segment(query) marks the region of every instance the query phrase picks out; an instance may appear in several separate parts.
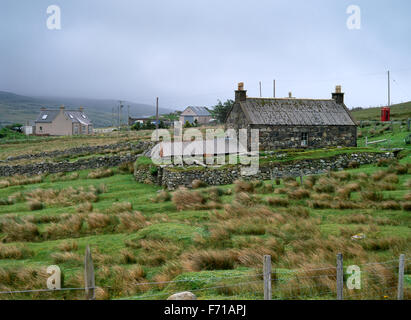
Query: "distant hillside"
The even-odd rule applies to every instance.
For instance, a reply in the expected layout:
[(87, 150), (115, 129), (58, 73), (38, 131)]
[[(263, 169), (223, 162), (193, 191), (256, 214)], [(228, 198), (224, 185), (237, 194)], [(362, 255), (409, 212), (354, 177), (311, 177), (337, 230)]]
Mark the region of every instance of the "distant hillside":
[[(92, 120), (96, 127), (104, 127), (112, 125), (112, 109), (114, 106), (117, 113), (118, 100), (106, 100), (79, 98), (41, 97), (33, 97), (18, 95), (13, 93), (0, 91), (0, 127), (14, 123), (21, 123), (25, 124), (28, 121), (34, 121), (41, 107), (56, 108), (63, 104), (67, 108), (76, 109), (83, 105), (87, 114)], [(124, 105), (122, 118), (125, 123), (127, 116), (127, 105), (130, 105), (130, 116), (139, 117), (151, 116), (155, 114), (155, 107), (150, 105), (125, 101)], [(172, 110), (162, 108), (158, 108), (161, 114), (171, 112)], [(115, 119), (118, 119), (116, 114)]]
[[(356, 120), (379, 120), (381, 113), (381, 107), (377, 107), (375, 108), (370, 108), (358, 110), (351, 111), (351, 115), (352, 114)], [(404, 103), (391, 106), (391, 112), (390, 112), (392, 120), (403, 119), (411, 118), (411, 101)]]

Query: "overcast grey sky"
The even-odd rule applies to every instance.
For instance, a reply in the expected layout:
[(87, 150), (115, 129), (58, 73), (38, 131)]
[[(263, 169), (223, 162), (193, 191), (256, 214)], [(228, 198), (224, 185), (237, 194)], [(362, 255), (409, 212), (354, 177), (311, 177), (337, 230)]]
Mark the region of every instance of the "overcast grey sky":
[[(346, 103), (349, 107), (387, 104), (386, 70), (392, 70), (392, 103), (411, 100), (411, 1), (407, 0), (315, 0), (311, 1), (295, 0), (280, 1), (268, 0), (87, 0), (0, 0), (0, 91), (10, 91), (22, 94), (121, 99), (153, 104), (157, 95), (163, 107), (183, 109), (186, 105), (213, 105), (218, 100), (232, 98), (237, 82), (243, 81), (250, 96), (259, 96), (258, 82), (263, 81), (263, 96), (272, 96), (272, 80), (277, 79), (277, 96), (284, 97), (291, 91), (295, 97), (318, 98), (329, 98), (336, 84), (341, 84), (346, 95)], [(47, 6), (54, 4), (61, 7), (61, 30), (47, 30)], [(358, 5), (361, 9), (361, 30), (349, 30), (345, 24), (349, 16), (346, 12), (348, 5)]]

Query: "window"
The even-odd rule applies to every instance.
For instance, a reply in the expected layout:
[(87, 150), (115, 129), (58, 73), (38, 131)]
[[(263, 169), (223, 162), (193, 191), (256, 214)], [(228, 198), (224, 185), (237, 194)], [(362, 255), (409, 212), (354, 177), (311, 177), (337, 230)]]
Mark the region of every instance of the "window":
[(82, 116), (85, 120), (86, 118), (86, 117), (83, 113)]
[(304, 132), (301, 135), (301, 146), (308, 146), (308, 133)]
[(85, 134), (86, 132), (86, 126), (81, 126), (81, 130), (82, 134)]
[(43, 129), (41, 125), (40, 127), (40, 131), (44, 130)]
[(42, 120), (46, 120), (48, 116), (47, 114), (46, 114), (42, 116)]
[(79, 133), (79, 131), (78, 124), (75, 124), (74, 127), (74, 133), (75, 135)]
[(69, 117), (72, 119), (74, 119), (73, 115), (69, 114)]

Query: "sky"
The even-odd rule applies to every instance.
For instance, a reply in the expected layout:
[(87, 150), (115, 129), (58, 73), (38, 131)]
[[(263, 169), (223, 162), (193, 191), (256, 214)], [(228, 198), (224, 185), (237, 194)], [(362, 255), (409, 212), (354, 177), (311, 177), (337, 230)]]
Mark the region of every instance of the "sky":
[[(310, 0), (252, 0), (45, 0), (0, 0), (0, 90), (29, 95), (112, 99), (154, 104), (157, 96), (162, 107), (182, 110), (188, 105), (213, 106), (220, 100), (232, 99), (238, 82), (243, 82), (249, 96), (259, 96), (259, 82), (262, 82), (262, 97), (273, 97), (273, 79), (276, 79), (276, 97), (287, 97), (290, 90), (295, 98), (329, 98), (336, 85), (342, 85), (348, 108), (387, 105), (387, 70), (391, 71), (391, 94), (392, 104), (411, 100), (411, 18), (411, 0)], [(61, 10), (61, 30), (47, 29), (47, 7), (57, 5)], [(359, 29), (348, 29), (347, 22), (351, 15), (346, 10), (352, 4), (361, 9), (361, 25)]]

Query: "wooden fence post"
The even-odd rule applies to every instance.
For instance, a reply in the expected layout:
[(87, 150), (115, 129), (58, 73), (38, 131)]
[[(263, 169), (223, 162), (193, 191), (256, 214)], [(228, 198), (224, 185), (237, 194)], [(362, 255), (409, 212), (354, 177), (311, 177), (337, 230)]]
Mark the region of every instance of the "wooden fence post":
[(303, 183), (303, 172), (304, 171), (300, 170), (300, 184), (302, 187)]
[(264, 255), (263, 265), (264, 285), (264, 300), (271, 300), (272, 298), (271, 278), (271, 256), (269, 255)]
[(87, 245), (85, 254), (84, 263), (84, 269), (85, 275), (84, 273), (85, 281), (85, 291), (86, 299), (89, 300), (95, 300), (95, 279), (93, 263), (89, 245)]
[(407, 131), (410, 131), (411, 129), (411, 118), (408, 118), (407, 123)]
[(337, 300), (343, 300), (343, 287), (344, 283), (343, 276), (343, 257), (341, 253), (338, 253), (337, 256), (337, 269), (336, 267), (337, 275)]
[(367, 148), (368, 142), (368, 138), (366, 135), (365, 140), (365, 145)]
[(403, 254), (401, 254), (399, 260), (399, 265), (398, 284), (397, 299), (399, 300), (403, 300), (404, 288), (403, 290), (404, 282), (404, 271), (405, 259), (405, 255)]

